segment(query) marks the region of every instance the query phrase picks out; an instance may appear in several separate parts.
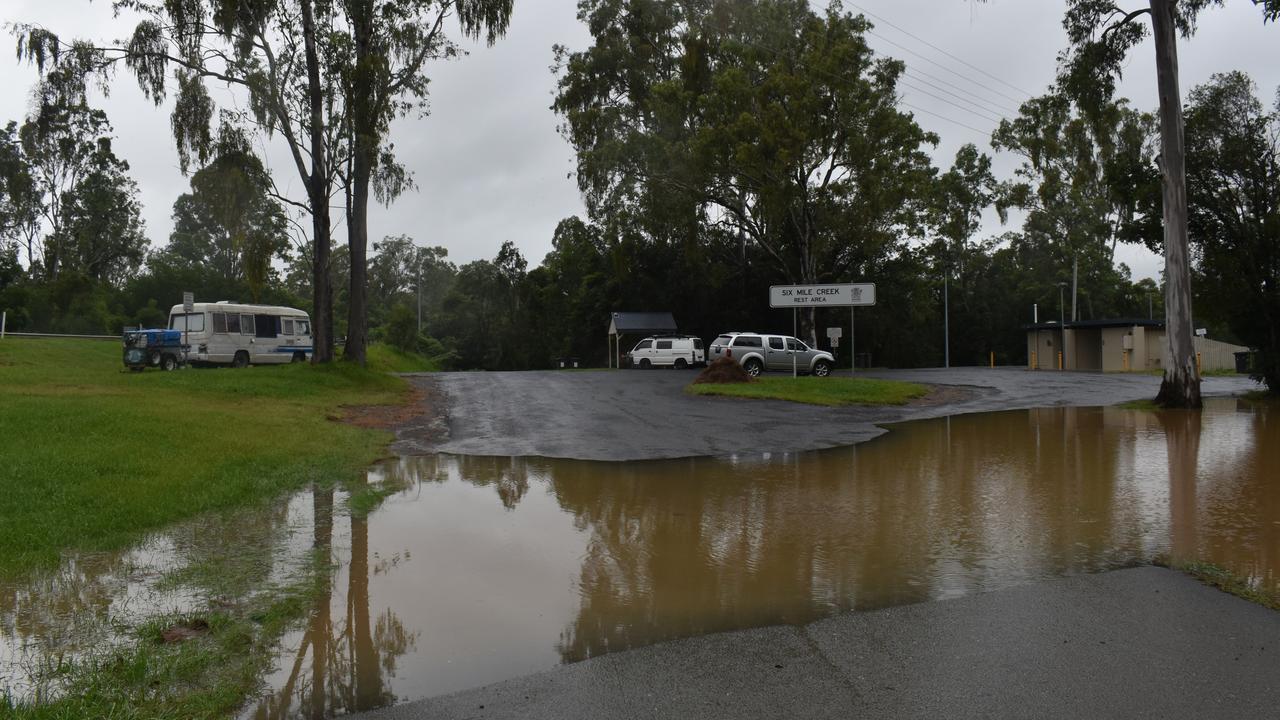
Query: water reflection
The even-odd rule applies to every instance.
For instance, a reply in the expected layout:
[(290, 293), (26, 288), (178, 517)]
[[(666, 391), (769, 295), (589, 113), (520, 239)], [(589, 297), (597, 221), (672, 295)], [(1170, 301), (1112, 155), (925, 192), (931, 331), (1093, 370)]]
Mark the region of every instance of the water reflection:
[[(1269, 590), (1280, 591), (1280, 432), (1267, 405), (1216, 399), (1202, 413), (1060, 408), (967, 416), (902, 424), (872, 443), (825, 452), (622, 464), (521, 458), (431, 456), (390, 461), (371, 472), (369, 481), (400, 489), (367, 518), (350, 517), (332, 491), (314, 490), (246, 527), (262, 526), (264, 547), (285, 536), (334, 565), (321, 587), (323, 597), (299, 628), (285, 636), (265, 693), (244, 711), (248, 718), (325, 717), (488, 683), (613, 651), (697, 634), (777, 623), (801, 623), (844, 610), (873, 608), (980, 592), (1055, 576), (1106, 569), (1166, 556), (1215, 562)], [(116, 607), (128, 593), (112, 580), (120, 572), (85, 573), (71, 564), (80, 579), (63, 611), (42, 610), (56, 595), (38, 585), (0, 590), (0, 651), (18, 635), (28, 638), (58, 633), (71, 618)], [(216, 540), (177, 543), (218, 556)], [(138, 551), (111, 562), (129, 564)]]
[[(260, 699), (242, 715), (263, 720), (295, 717), (322, 718), (385, 706), (396, 700), (385, 679), (396, 675), (396, 659), (415, 648), (416, 636), (408, 631), (392, 609), (385, 609), (373, 621), (369, 588), (371, 576), (387, 572), (399, 559), (371, 559), (367, 518), (348, 515), (347, 553), (334, 553), (334, 489), (313, 487), (313, 550), (321, 562), (337, 562), (333, 572), (320, 574), (319, 596), (304, 628), (285, 644), (297, 646), (287, 664), (282, 664), (273, 680), (278, 690)], [(340, 591), (345, 573), (345, 595)]]

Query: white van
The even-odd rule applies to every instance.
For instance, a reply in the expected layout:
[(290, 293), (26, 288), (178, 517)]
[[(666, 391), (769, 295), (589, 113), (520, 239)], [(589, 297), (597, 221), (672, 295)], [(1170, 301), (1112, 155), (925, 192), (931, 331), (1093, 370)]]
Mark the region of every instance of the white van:
[(214, 303), (194, 303), (191, 312), (187, 313), (181, 304), (172, 307), (169, 318), (169, 329), (184, 331), (183, 343), (189, 346), (188, 362), (204, 364), (229, 364), (235, 367), (244, 367), (250, 364), (275, 364), (307, 361), (313, 353), (310, 319), (304, 311), (288, 307), (240, 304), (222, 301)]
[(674, 336), (655, 336), (646, 338), (640, 341), (627, 356), (631, 367), (644, 369), (663, 366), (679, 369), (704, 365), (706, 359), (702, 339), (691, 336), (676, 335)]

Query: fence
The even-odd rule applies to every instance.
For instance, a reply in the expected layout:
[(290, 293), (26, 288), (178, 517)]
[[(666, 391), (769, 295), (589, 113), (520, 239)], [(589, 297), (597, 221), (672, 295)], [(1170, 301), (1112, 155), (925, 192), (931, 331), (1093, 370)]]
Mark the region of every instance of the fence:
[(0, 340), (10, 337), (37, 338), (60, 338), (83, 339), (108, 340), (120, 340), (120, 335), (98, 335), (78, 334), (46, 333), (6, 332), (7, 320), (7, 312), (0, 313)]

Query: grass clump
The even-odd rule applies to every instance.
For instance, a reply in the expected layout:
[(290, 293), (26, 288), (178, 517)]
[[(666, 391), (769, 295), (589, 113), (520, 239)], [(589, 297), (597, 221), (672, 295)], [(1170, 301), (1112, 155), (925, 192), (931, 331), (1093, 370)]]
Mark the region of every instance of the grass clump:
[(1153, 399), (1139, 399), (1116, 404), (1115, 407), (1122, 409), (1145, 411), (1154, 411), (1162, 409)]
[(34, 569), (54, 567), (65, 549), (97, 551), (121, 548), (141, 538), (144, 533), (202, 513), (253, 505), (313, 482), (338, 483), (359, 478), (366, 467), (378, 457), (391, 435), (329, 421), (343, 405), (395, 404), (407, 396), (407, 383), (393, 376), (340, 363), (321, 367), (307, 364), (131, 373), (124, 371), (119, 343), (63, 339), (0, 341), (0, 497), (0, 577), (11, 577)]
[(704, 396), (715, 395), (759, 399), (773, 399), (827, 406), (836, 406), (862, 404), (869, 405), (900, 405), (928, 394), (928, 387), (915, 383), (859, 378), (833, 377), (758, 377), (750, 383), (698, 384), (687, 386), (685, 391), (690, 394)]
[(1274, 610), (1280, 610), (1280, 595), (1264, 590), (1249, 580), (1213, 563), (1201, 561), (1171, 562), (1164, 558), (1157, 558), (1155, 564), (1186, 573), (1205, 584), (1241, 598)]

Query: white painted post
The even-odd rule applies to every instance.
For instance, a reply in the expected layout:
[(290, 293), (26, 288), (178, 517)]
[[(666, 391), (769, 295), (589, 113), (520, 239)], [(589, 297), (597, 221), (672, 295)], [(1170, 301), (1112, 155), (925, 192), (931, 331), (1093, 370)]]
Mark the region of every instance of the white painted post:
[[(797, 315), (797, 310), (793, 305), (793, 336), (798, 336)], [(793, 348), (791, 352), (793, 359), (793, 378), (798, 377), (798, 373), (796, 352)]]
[(4, 339), (6, 324), (7, 326), (7, 311), (3, 311), (5, 312), (0, 313), (0, 340)]

